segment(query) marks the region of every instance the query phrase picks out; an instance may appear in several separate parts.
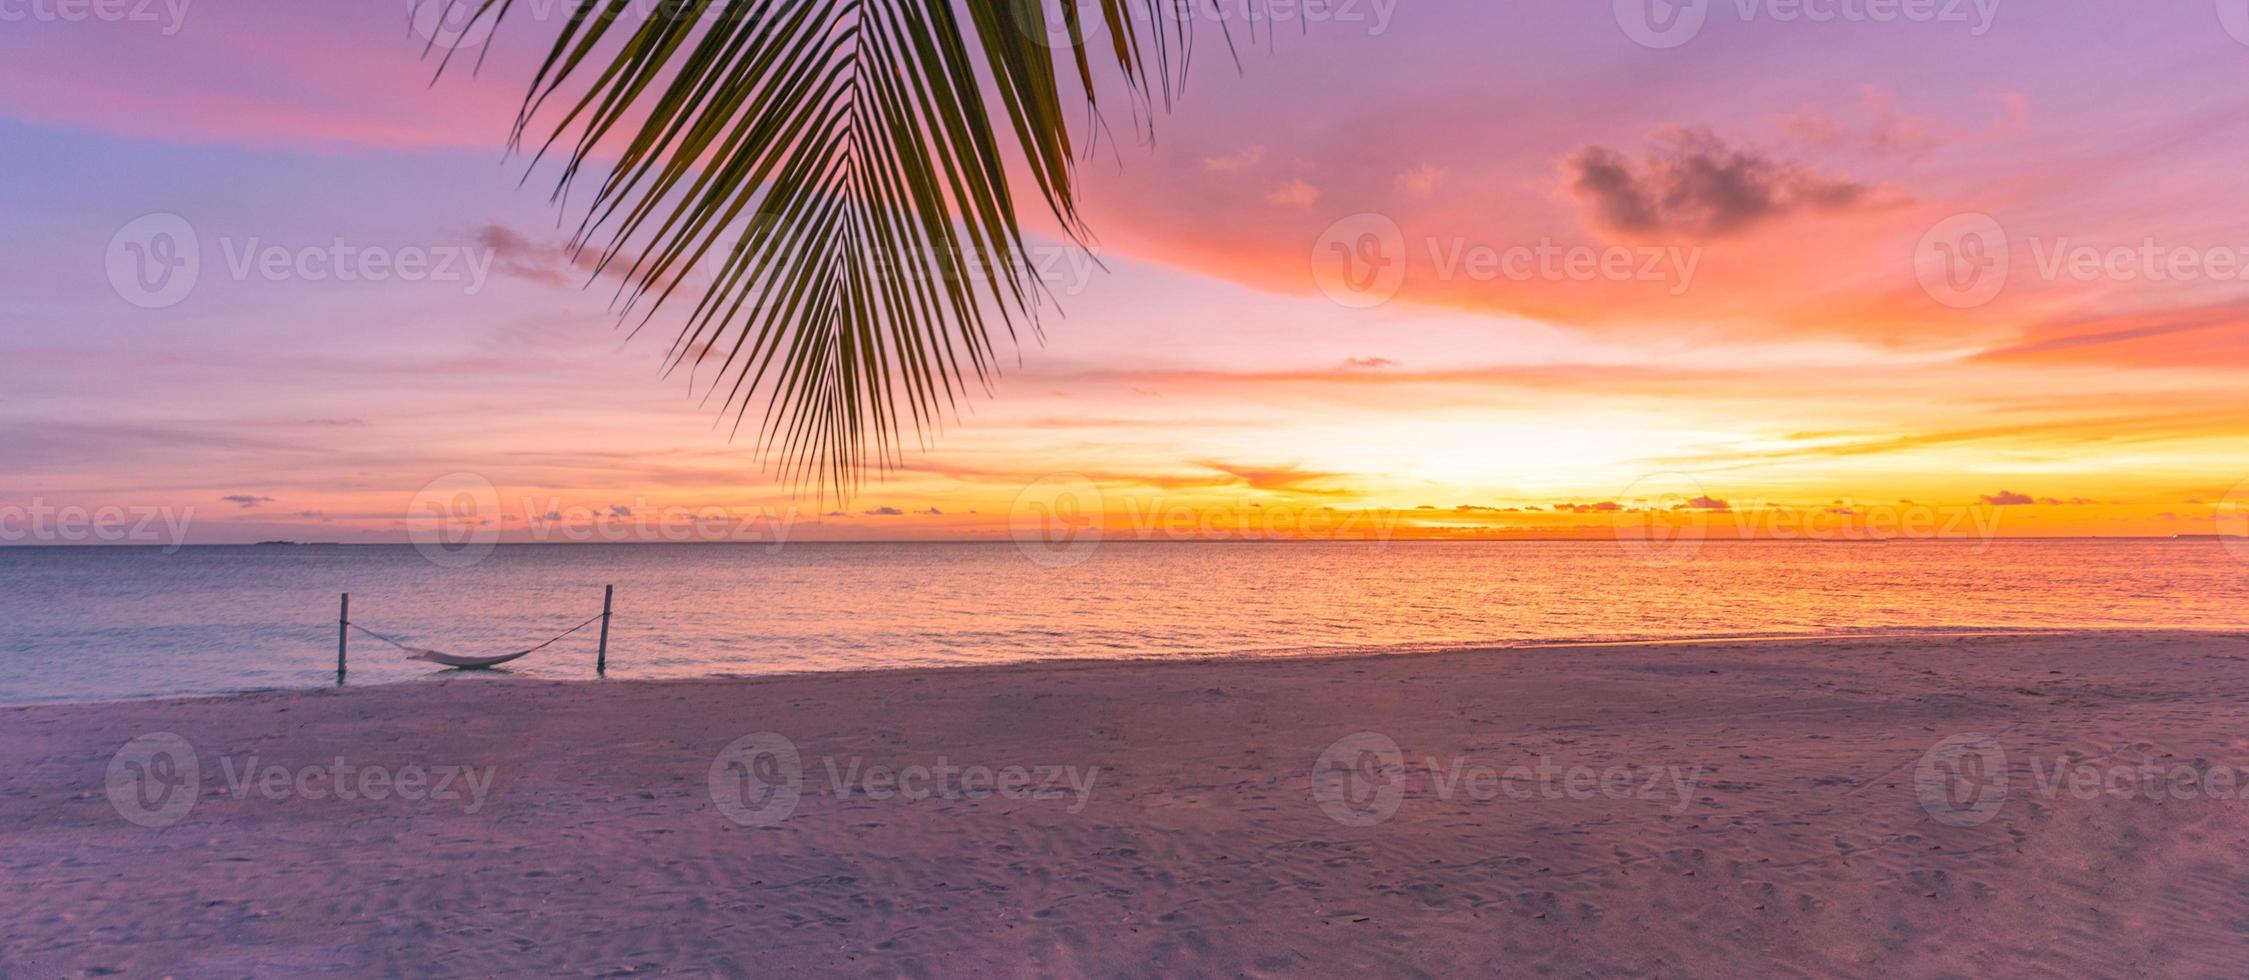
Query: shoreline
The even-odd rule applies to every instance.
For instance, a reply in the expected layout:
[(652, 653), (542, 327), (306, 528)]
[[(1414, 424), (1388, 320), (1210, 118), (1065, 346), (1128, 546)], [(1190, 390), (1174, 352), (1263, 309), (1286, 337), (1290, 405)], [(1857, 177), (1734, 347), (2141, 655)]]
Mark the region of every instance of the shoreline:
[(1006, 660), (984, 663), (866, 667), (652, 677), (554, 678), (518, 674), (502, 668), (488, 671), (433, 670), (418, 678), (290, 687), (265, 687), (196, 694), (155, 694), (117, 698), (0, 703), (0, 714), (33, 708), (215, 701), (264, 696), (415, 687), (435, 682), (595, 685), (685, 683), (849, 676), (879, 676), (903, 672), (1001, 671), (1048, 666), (1194, 665), (1238, 662), (1283, 663), (1460, 654), (1783, 643), (1820, 646), (1858, 642), (2000, 637), (2249, 637), (2249, 627), (2077, 627), (2046, 628), (1984, 627), (1935, 627), (1859, 632), (1713, 634), (1679, 637), (1456, 642), (1308, 648), (1264, 648), (1206, 653), (1163, 654), (1138, 657), (1084, 657)]
[[(2200, 543), (2249, 540), (2249, 534), (2174, 534), (2164, 535), (2101, 535), (2097, 534), (1997, 535), (1987, 539), (1974, 535), (1872, 538), (1778, 537), (1704, 537), (1702, 543), (1763, 544), (1985, 544), (2015, 541), (2115, 541)], [(1153, 537), (1123, 536), (1103, 539), (1103, 544), (1273, 544), (1290, 545), (1428, 543), (1460, 544), (1613, 543), (1621, 540), (1612, 534), (1570, 537), (1550, 536), (1490, 537), (1431, 536), (1351, 537)], [(0, 549), (132, 549), (176, 551), (209, 548), (414, 548), (412, 541), (275, 541), (171, 543), (0, 542)], [(1021, 547), (1009, 537), (943, 538), (794, 539), (789, 545), (980, 545)], [(498, 541), (498, 547), (655, 546), (734, 546), (773, 547), (773, 541), (754, 539), (703, 541)]]
[[(475, 681), (16, 709), (0, 716), (0, 873), (19, 886), (0, 896), (0, 973), (569, 974), (678, 970), (739, 974), (1380, 974), (1603, 973), (1726, 975), (1747, 957), (1808, 974), (2226, 974), (2238, 958), (2249, 884), (2233, 857), (2249, 834), (2249, 646), (2234, 634), (2132, 632), (1670, 644), (1656, 657), (1637, 647), (1516, 648), (1326, 658), (1053, 662), (746, 678), (511, 684), (502, 698)], [(1966, 737), (2003, 743), (2002, 792), (1989, 810), (1957, 811), (1921, 786), (1916, 765)], [(2212, 776), (2207, 795), (2077, 796), (2047, 774), (2130, 763)], [(167, 763), (119, 750), (159, 735), (185, 747)]]

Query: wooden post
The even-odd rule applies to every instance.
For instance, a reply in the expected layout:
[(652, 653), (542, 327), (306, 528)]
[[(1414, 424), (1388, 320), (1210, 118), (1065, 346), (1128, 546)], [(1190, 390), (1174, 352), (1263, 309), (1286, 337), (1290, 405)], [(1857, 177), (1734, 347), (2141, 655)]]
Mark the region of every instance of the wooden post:
[(340, 687), (344, 683), (347, 664), (347, 646), (349, 619), (349, 594), (342, 594), (339, 618), (337, 672), (337, 682)]
[(605, 589), (604, 605), (600, 638), (597, 656), (597, 675), (605, 675), (606, 667), (606, 652), (609, 636), (610, 619), (614, 589), (614, 585), (607, 585)]

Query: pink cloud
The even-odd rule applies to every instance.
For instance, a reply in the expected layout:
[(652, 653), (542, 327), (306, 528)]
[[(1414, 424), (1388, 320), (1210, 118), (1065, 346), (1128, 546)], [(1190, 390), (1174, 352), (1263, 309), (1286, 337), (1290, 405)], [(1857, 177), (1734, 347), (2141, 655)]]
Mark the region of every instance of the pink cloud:
[(1256, 168), (1262, 161), (1265, 153), (1263, 146), (1251, 146), (1239, 152), (1224, 156), (1208, 158), (1203, 161), (1205, 171), (1224, 174), (1237, 173)]
[(1870, 85), (1862, 86), (1857, 106), (1843, 115), (1818, 108), (1804, 108), (1783, 121), (1784, 130), (1792, 140), (1819, 149), (1919, 159), (1939, 149), (1969, 142), (2003, 138), (2023, 133), (2029, 127), (2029, 98), (2021, 92), (2002, 92), (1987, 98), (1998, 116), (1978, 129), (1934, 118), (1909, 114), (1900, 109), (1891, 95)]
[(1266, 198), (1268, 202), (1277, 205), (1299, 208), (1309, 208), (1320, 200), (1322, 192), (1319, 188), (1301, 179), (1297, 179), (1269, 193)]
[(1397, 188), (1410, 199), (1425, 200), (1434, 196), (1450, 173), (1448, 169), (1425, 163), (1419, 166), (1399, 173), (1396, 179)]

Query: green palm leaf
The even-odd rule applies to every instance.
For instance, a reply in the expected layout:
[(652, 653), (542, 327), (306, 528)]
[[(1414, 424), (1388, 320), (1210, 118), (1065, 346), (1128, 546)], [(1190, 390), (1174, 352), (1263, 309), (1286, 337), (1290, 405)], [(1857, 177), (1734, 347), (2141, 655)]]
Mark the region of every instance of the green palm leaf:
[[(716, 267), (710, 286), (694, 297), (666, 367), (716, 365), (711, 391), (738, 432), (757, 407), (756, 446), (792, 483), (850, 494), (873, 463), (893, 466), (909, 436), (922, 441), (973, 385), (988, 391), (997, 369), (996, 334), (1036, 333), (1047, 294), (1031, 268), (1008, 163), (1018, 162), (1075, 246), (1088, 240), (1078, 213), (1072, 116), (1099, 127), (1095, 59), (1113, 64), (1138, 117), (1158, 93), (1168, 105), (1187, 62), (1195, 0), (973, 0), (672, 0), (637, 18), (646, 0), (576, 0), (519, 113), (511, 145), (519, 145), (537, 117), (557, 116), (542, 149), (565, 157), (558, 200), (597, 153), (614, 157), (571, 243), (623, 266), (622, 310), (652, 318), (677, 292), (688, 269)], [(442, 0), (473, 9), (468, 28), (497, 26), (517, 0)], [(1084, 16), (1097, 11), (1108, 41), (1097, 49)], [(1064, 76), (1076, 76), (1078, 95), (1065, 99)]]

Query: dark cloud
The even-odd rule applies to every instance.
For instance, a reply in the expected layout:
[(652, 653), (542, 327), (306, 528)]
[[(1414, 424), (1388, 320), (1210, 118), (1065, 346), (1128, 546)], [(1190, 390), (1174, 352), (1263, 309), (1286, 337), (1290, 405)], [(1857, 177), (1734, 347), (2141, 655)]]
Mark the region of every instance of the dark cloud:
[(1394, 367), (1398, 366), (1398, 362), (1392, 359), (1383, 357), (1354, 357), (1346, 359), (1343, 365), (1345, 369), (1372, 370)]
[(221, 497), (222, 501), (232, 503), (244, 508), (253, 508), (263, 504), (275, 502), (274, 497), (245, 494), (235, 494)]
[(1696, 497), (1675, 506), (1673, 510), (1697, 510), (1725, 512), (1731, 510), (1729, 502), (1723, 499), (1715, 498), (1706, 495)]
[(535, 242), (514, 230), (498, 224), (487, 224), (476, 232), (477, 242), (492, 253), (494, 269), (502, 274), (558, 286), (567, 284), (569, 262), (561, 249)]
[(1985, 504), (1995, 506), (2017, 506), (2030, 505), (2036, 502), (2030, 495), (2003, 490), (1995, 494), (1983, 495), (1980, 499)]
[(1602, 502), (1590, 505), (1570, 503), (1561, 503), (1553, 506), (1553, 510), (1557, 512), (1581, 513), (1600, 513), (1617, 512), (1625, 509), (1621, 504), (1614, 502)]
[(869, 516), (903, 516), (904, 511), (895, 507), (885, 506), (877, 508), (863, 511), (863, 514)]
[(611, 517), (620, 519), (629, 518), (634, 514), (631, 508), (623, 505), (611, 505), (609, 508), (609, 513)]
[(564, 243), (535, 240), (506, 226), (494, 223), (483, 226), (475, 234), (476, 242), (491, 253), (493, 269), (502, 274), (555, 286), (572, 285), (574, 280), (582, 282), (597, 270), (607, 275), (620, 275), (626, 267), (613, 263), (605, 267), (601, 264), (607, 252), (595, 247), (573, 250)]
[(1669, 235), (1720, 237), (1744, 232), (1762, 223), (1798, 212), (1833, 212), (1878, 204), (1877, 189), (1864, 183), (1822, 174), (1799, 163), (1769, 157), (1752, 150), (1732, 148), (1706, 129), (1674, 129), (1659, 135), (1655, 148), (1636, 163), (1618, 150), (1596, 145), (1585, 146), (1563, 164), (1574, 194), (1600, 229), (1633, 237)]
[(483, 245), (493, 253), (493, 270), (503, 275), (550, 285), (571, 285), (572, 279), (580, 279), (598, 263), (598, 248), (574, 253), (559, 243), (536, 241), (506, 225), (487, 225), (477, 229), (477, 245)]

